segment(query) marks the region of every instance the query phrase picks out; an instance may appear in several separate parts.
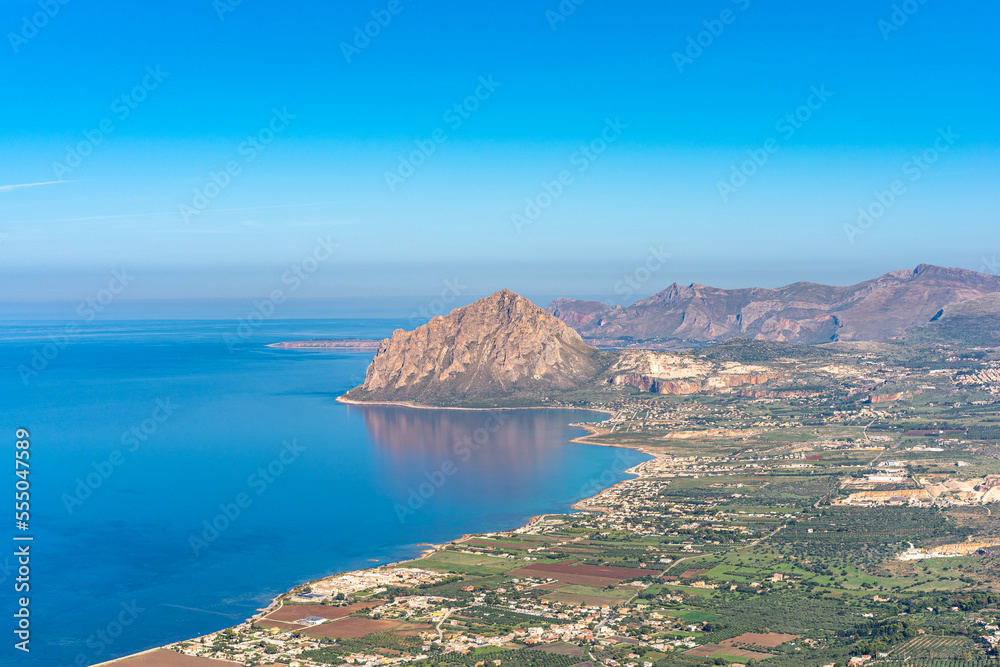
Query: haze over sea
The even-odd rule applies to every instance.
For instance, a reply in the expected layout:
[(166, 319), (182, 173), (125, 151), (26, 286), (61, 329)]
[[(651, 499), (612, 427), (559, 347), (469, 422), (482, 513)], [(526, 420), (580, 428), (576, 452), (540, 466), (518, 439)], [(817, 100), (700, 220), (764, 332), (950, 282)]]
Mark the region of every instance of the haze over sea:
[[(17, 427), (31, 432), (32, 638), (30, 656), (14, 650), (10, 636), (0, 647), (0, 663), (52, 667), (90, 664), (234, 625), (292, 586), (327, 574), (417, 556), (425, 543), (440, 543), (467, 533), (514, 528), (537, 513), (566, 511), (573, 502), (625, 477), (619, 470), (646, 459), (634, 452), (567, 442), (584, 431), (567, 423), (602, 418), (593, 412), (543, 410), (503, 411), (504, 424), (471, 454), (455, 446), (487, 424), (489, 412), (346, 406), (333, 399), (361, 381), (373, 353), (274, 349), (266, 343), (322, 336), (380, 338), (413, 323), (402, 320), (274, 320), (261, 326), (233, 352), (223, 340), (235, 331), (233, 321), (126, 321), (85, 324), (27, 385), (16, 371), (64, 329), (59, 322), (9, 322), (0, 328), (2, 435), (12, 461)], [(449, 460), (458, 470), (423, 501), (423, 506), (399, 519), (398, 507)], [(12, 546), (0, 555), (0, 587), (13, 591), (15, 559)], [(240, 493), (250, 500), (234, 519), (218, 518), (225, 506), (232, 516)], [(2, 614), (14, 613), (14, 595), (4, 593)], [(206, 531), (206, 520), (224, 528)]]

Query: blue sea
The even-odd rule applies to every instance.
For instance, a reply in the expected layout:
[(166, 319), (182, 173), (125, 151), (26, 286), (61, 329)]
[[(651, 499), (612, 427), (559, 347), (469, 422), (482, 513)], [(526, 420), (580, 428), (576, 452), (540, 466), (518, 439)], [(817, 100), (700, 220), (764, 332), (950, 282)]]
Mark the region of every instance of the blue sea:
[[(567, 442), (584, 432), (568, 423), (604, 418), (596, 412), (545, 410), (485, 412), (342, 405), (333, 399), (361, 381), (373, 353), (270, 349), (267, 343), (316, 337), (382, 338), (412, 322), (384, 319), (267, 321), (240, 337), (232, 320), (145, 320), (83, 323), (68, 334), (62, 322), (6, 322), (0, 329), (0, 441), (7, 456), (8, 502), (15, 493), (15, 431), (22, 427), (30, 431), (31, 518), (28, 532), (17, 531), (11, 505), (0, 563), (2, 611), (0, 665), (84, 666), (223, 628), (243, 620), (293, 585), (328, 574), (418, 556), (425, 543), (440, 543), (467, 533), (511, 529), (542, 512), (565, 512), (573, 502), (625, 477), (620, 471), (645, 459), (634, 452)], [(30, 593), (15, 593), (17, 570), (14, 535), (31, 535)], [(31, 653), (14, 650), (16, 597), (30, 597)]]

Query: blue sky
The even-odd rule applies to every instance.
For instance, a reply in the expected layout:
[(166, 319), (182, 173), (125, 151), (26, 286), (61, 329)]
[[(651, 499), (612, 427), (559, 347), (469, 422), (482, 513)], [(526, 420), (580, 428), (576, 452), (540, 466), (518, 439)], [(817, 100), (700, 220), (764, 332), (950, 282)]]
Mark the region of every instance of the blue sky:
[[(860, 2), (818, 3), (715, 0), (689, 3), (526, 0), (510, 3), (386, 0), (339, 3), (187, 0), (142, 3), (20, 2), (0, 2), (0, 87), (0, 302), (85, 299), (123, 267), (136, 276), (123, 298), (255, 297), (281, 285), (284, 274), (316, 251), (319, 238), (338, 247), (297, 290), (294, 297), (431, 295), (456, 278), (472, 296), (507, 287), (529, 294), (612, 295), (624, 301), (680, 281), (723, 286), (776, 285), (797, 280), (848, 283), (924, 262), (982, 270), (1000, 250), (996, 229), (1000, 205), (997, 108), (1000, 52), (994, 43), (1000, 8), (993, 2)], [(670, 254), (635, 290), (622, 290), (621, 279), (647, 265), (651, 253)]]

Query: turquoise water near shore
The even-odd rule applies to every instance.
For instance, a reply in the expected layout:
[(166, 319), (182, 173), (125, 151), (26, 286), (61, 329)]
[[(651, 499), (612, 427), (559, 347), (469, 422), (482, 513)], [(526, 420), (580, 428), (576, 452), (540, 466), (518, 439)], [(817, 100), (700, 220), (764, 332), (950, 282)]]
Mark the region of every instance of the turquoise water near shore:
[[(278, 320), (262, 324), (231, 350), (232, 321), (136, 321), (86, 324), (68, 337), (59, 323), (8, 323), (1, 327), (0, 437), (13, 469), (15, 430), (21, 426), (31, 432), (32, 568), (31, 575), (32, 653), (13, 650), (14, 547), (0, 552), (0, 583), (7, 640), (0, 647), (0, 663), (44, 667), (83, 666), (226, 627), (241, 620), (295, 584), (336, 572), (417, 556), (423, 543), (441, 543), (465, 533), (514, 528), (538, 513), (567, 511), (572, 503), (626, 477), (620, 470), (646, 459), (636, 452), (567, 442), (584, 432), (567, 424), (603, 418), (594, 412), (547, 410), (485, 412), (342, 405), (333, 399), (360, 382), (373, 353), (274, 349), (266, 343), (319, 336), (380, 338), (407, 321), (375, 320)], [(17, 478), (7, 475), (11, 494)]]

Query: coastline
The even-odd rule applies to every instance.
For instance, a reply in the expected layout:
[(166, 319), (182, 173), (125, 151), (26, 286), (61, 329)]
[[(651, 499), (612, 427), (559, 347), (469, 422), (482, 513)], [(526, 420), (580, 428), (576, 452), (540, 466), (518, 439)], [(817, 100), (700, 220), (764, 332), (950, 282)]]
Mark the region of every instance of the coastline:
[[(484, 537), (486, 533), (473, 533), (464, 534), (440, 544), (426, 543), (416, 543), (415, 547), (424, 547), (416, 557), (398, 561), (374, 562), (368, 567), (332, 572), (319, 578), (300, 582), (291, 588), (275, 596), (266, 606), (261, 608), (254, 614), (240, 622), (226, 627), (232, 627), (262, 618), (276, 609), (280, 600), (296, 588), (313, 584), (335, 576), (382, 567), (397, 567), (405, 563), (422, 560), (449, 546), (458, 544), (479, 537)], [(599, 489), (596, 493), (571, 504), (565, 512), (549, 512), (530, 516), (525, 523), (507, 530), (514, 531), (531, 526), (535, 523), (547, 517), (580, 512), (606, 512), (607, 508), (590, 506), (588, 502), (605, 492), (640, 476), (639, 472), (630, 472), (642, 463), (623, 471), (629, 478)], [(448, 408), (398, 402), (363, 402), (346, 399), (342, 396), (335, 399), (339, 402), (354, 405), (389, 405), (422, 409), (491, 411), (496, 410), (554, 409), (567, 410), (586, 410), (614, 415), (615, 413), (606, 409), (595, 408), (530, 406), (501, 408)], [(584, 439), (600, 433), (600, 429), (588, 426), (583, 423), (573, 423), (572, 425), (588, 431), (587, 435), (578, 436), (566, 442), (629, 449), (651, 456), (651, 454), (633, 446), (588, 442)], [(99, 663), (95, 663), (94, 667), (100, 667), (113, 664), (158, 650), (167, 649), (176, 644), (186, 641), (194, 641), (200, 637), (192, 637)]]
[(308, 340), (280, 341), (268, 344), (265, 347), (280, 349), (308, 349), (351, 350), (364, 351), (377, 350), (382, 341), (378, 339), (310, 339)]
[[(615, 412), (605, 408), (588, 408), (573, 406), (554, 406), (550, 405), (530, 406), (484, 407), (459, 407), (427, 405), (402, 401), (360, 401), (346, 398), (346, 394), (335, 398), (335, 401), (347, 405), (357, 405), (361, 406), (372, 405), (403, 407), (418, 409), (439, 410), (482, 411), (543, 410), (573, 410), (598, 412), (613, 416)], [(604, 443), (582, 443), (586, 444), (601, 445)], [(569, 442), (578, 442), (578, 439), (574, 438)], [(588, 437), (593, 433), (586, 436), (579, 436), (579, 438)]]
[[(391, 567), (427, 558), (440, 550), (469, 540), (485, 536), (487, 533), (464, 533), (464, 534), (440, 544), (426, 543), (416, 543), (416, 547), (425, 547), (416, 558), (375, 564), (368, 568), (364, 568), (334, 572), (320, 578), (299, 583), (293, 588), (318, 582), (330, 577), (378, 567)], [(490, 531), (493, 532), (508, 532), (528, 527), (547, 517), (578, 512), (605, 512), (607, 508), (599, 507), (590, 507), (585, 504), (603, 493), (641, 476), (639, 472), (630, 472), (643, 463), (625, 469), (624, 474), (630, 475), (629, 479), (622, 480), (601, 489), (589, 497), (583, 498), (569, 505), (569, 512), (548, 512), (530, 516), (526, 522), (505, 531)], [(248, 621), (267, 614), (281, 597), (288, 594), (290, 590), (275, 597), (265, 610), (249, 618)], [(601, 445), (601, 443), (584, 443), (602, 446), (609, 446), (630, 449), (649, 455), (637, 448), (620, 445)], [(580, 436), (567, 442), (578, 442), (587, 436)], [(462, 409), (460, 408), (433, 408), (429, 406), (422, 406), (429, 409)], [(538, 408), (509, 408), (507, 409), (539, 409)], [(478, 408), (464, 408), (471, 410), (478, 410)]]
[[(656, 456), (655, 452), (646, 451), (642, 447), (632, 445), (590, 441), (591, 437), (612, 433), (584, 422), (570, 424), (588, 431), (587, 435), (578, 436), (568, 441), (573, 443), (584, 444), (595, 446), (601, 446), (634, 450), (650, 456)], [(595, 411), (604, 412), (611, 415), (617, 414), (610, 411), (602, 409), (594, 408)]]

